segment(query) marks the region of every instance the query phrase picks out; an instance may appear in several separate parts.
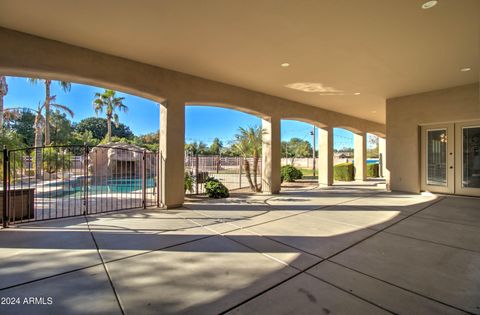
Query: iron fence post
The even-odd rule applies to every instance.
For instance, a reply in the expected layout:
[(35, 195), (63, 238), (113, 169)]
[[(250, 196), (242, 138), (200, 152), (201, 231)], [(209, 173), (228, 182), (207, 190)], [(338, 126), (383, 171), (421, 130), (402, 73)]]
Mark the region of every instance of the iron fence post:
[(244, 158), (241, 157), (239, 158), (240, 162), (239, 177), (239, 188), (242, 188), (242, 173), (243, 163), (242, 159)]
[(146, 192), (147, 186), (146, 169), (147, 171), (146, 164), (146, 151), (144, 148), (143, 153), (142, 159), (143, 163), (142, 174), (142, 204), (144, 209), (146, 209)]
[(84, 182), (83, 180), (84, 190), (84, 205), (85, 207), (84, 214), (88, 214), (89, 209), (88, 204), (88, 152), (89, 154), (88, 146), (85, 142), (84, 144), (84, 161), (83, 174)]
[(3, 151), (3, 201), (2, 199), (3, 206), (3, 211), (2, 215), (3, 219), (3, 227), (5, 228), (7, 227), (8, 219), (7, 209), (8, 205), (8, 191), (7, 193), (8, 187), (8, 151), (6, 147), (7, 146), (4, 146)]
[(199, 176), (199, 157), (197, 153), (195, 156), (195, 178), (196, 190), (196, 194), (199, 194), (199, 182), (198, 184)]

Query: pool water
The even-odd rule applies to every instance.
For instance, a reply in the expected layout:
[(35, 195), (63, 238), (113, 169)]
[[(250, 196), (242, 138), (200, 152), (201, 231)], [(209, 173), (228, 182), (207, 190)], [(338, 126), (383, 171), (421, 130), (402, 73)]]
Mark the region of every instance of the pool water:
[[(131, 193), (142, 189), (142, 178), (119, 178), (103, 180), (102, 179), (98, 180), (91, 178), (88, 185), (88, 195), (94, 195), (112, 193)], [(66, 196), (79, 196), (84, 194), (84, 177), (79, 177), (73, 180), (53, 183), (46, 184), (45, 187), (53, 187), (53, 189), (37, 193), (37, 197), (54, 197), (56, 198)], [(146, 188), (151, 188), (155, 187), (155, 178), (147, 178), (146, 183)]]

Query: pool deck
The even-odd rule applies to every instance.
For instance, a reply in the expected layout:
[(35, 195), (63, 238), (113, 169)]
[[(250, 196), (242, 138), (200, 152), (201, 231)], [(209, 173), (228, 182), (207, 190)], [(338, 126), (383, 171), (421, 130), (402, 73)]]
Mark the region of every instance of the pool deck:
[(255, 195), (238, 195), (225, 200), (190, 200), (182, 209), (168, 210), (150, 209), (129, 211), (27, 224), (0, 231), (0, 298), (18, 298), (19, 304), (0, 304), (0, 314), (324, 314), (381, 314), (386, 313), (409, 314), (480, 314), (480, 200), (475, 198), (389, 193), (370, 183), (359, 183), (355, 185), (324, 188), (290, 187), (277, 196)]

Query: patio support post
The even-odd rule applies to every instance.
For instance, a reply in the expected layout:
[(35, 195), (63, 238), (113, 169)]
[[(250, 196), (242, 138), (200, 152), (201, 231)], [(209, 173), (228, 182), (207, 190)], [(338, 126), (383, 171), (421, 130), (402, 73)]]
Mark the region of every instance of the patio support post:
[(365, 181), (367, 178), (367, 162), (366, 157), (367, 159), (366, 148), (366, 132), (360, 132), (358, 133), (354, 133), (354, 158), (355, 176), (355, 180), (360, 180)]
[(270, 117), (262, 119), (262, 128), (264, 132), (263, 136), (262, 151), (262, 192), (268, 194), (277, 194), (280, 192), (281, 184), (280, 176), (281, 158), (280, 124), (280, 117)]
[(160, 104), (160, 139), (159, 143), (160, 153), (163, 158), (160, 160), (162, 164), (162, 170), (160, 182), (161, 203), (167, 208), (174, 208), (182, 206), (184, 199), (184, 146), (185, 124), (185, 103), (180, 101), (170, 100)]
[(381, 157), (381, 163), (380, 168), (381, 166), (380, 173), (380, 177), (383, 177), (386, 181), (387, 186), (387, 190), (389, 190), (389, 172), (387, 168), (387, 164), (386, 145), (386, 139), (381, 137), (379, 137), (379, 153)]
[(329, 186), (333, 185), (334, 178), (333, 177), (333, 128), (329, 127), (319, 128), (318, 139), (318, 177), (318, 181), (319, 185)]

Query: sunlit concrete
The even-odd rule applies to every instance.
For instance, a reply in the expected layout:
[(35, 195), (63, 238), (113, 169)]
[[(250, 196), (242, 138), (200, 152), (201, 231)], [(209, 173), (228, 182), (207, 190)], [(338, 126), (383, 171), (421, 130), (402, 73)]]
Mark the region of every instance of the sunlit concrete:
[(0, 314), (37, 313), (43, 314), (120, 313), (164, 314), (208, 314), (226, 312), (238, 314), (264, 313), (268, 314), (357, 313), (373, 314), (394, 313), (434, 313), (459, 314), (463, 312), (478, 313), (480, 270), (480, 212), (478, 199), (470, 198), (390, 193), (373, 185), (357, 183), (353, 185), (336, 185), (325, 188), (286, 189), (285, 196), (273, 196), (245, 194), (222, 200), (191, 199), (181, 208), (170, 210), (151, 209), (137, 210), (21, 225), (0, 231), (0, 296), (44, 296), (53, 298), (53, 304), (40, 306), (22, 305), (16, 307), (0, 305)]

